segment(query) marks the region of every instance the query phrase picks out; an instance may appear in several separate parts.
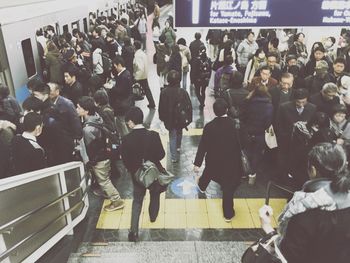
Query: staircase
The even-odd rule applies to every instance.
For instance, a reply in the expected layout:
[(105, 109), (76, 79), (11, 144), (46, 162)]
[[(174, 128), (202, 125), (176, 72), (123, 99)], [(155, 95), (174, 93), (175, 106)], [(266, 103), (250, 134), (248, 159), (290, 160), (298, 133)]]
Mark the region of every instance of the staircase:
[(197, 241), (178, 241), (172, 242), (140, 242), (136, 243), (126, 242), (98, 243), (82, 243), (80, 247), (76, 253), (71, 254), (68, 263), (136, 263), (142, 262), (151, 263), (199, 263), (239, 263), (242, 255), (247, 247), (246, 242), (219, 242)]

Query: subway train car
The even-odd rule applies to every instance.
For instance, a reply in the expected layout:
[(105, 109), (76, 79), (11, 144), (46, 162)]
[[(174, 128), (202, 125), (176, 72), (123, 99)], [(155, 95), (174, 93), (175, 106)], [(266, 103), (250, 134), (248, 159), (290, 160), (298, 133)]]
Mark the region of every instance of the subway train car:
[(37, 3), (0, 9), (0, 83), (3, 83), (10, 88), (12, 94), (21, 102), (27, 97), (29, 93), (26, 84), (30, 79), (41, 75), (42, 69), (41, 69), (36, 36), (36, 31), (44, 28), (49, 25), (53, 26), (57, 35), (62, 34), (64, 32), (70, 32), (75, 28), (87, 32), (89, 28), (89, 12), (100, 14), (110, 15), (113, 11), (118, 9), (118, 0), (82, 1), (64, 1), (48, 1)]

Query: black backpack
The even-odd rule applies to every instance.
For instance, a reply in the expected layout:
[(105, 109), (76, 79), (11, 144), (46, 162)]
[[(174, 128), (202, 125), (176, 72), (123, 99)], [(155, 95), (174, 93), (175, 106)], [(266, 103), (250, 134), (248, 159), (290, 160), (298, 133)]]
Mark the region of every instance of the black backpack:
[(113, 160), (118, 159), (120, 155), (120, 151), (119, 147), (121, 144), (121, 138), (117, 131), (112, 131), (104, 124), (99, 124), (91, 122), (88, 122), (84, 125), (94, 127), (100, 130), (101, 132), (101, 139), (104, 145), (104, 149), (103, 150), (106, 155), (108, 158)]
[(205, 84), (203, 85), (208, 85), (209, 83), (210, 78), (211, 74), (211, 64), (209, 59), (207, 59), (204, 61), (203, 62), (200, 58), (199, 75), (199, 77), (201, 82)]
[(102, 53), (101, 55), (102, 59), (102, 63), (103, 73), (106, 74), (112, 71), (112, 61), (107, 53)]
[(176, 128), (185, 128), (187, 131), (187, 127), (192, 121), (192, 105), (189, 96), (185, 90), (179, 88), (177, 102), (175, 106), (174, 113), (174, 123)]

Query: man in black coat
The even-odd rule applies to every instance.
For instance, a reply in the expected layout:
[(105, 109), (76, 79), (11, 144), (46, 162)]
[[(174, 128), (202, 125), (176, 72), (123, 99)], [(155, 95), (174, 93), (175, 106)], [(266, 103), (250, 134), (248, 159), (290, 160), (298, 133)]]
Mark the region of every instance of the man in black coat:
[(288, 172), (293, 176), (297, 187), (300, 187), (308, 179), (306, 167), (307, 169), (307, 145), (306, 138), (302, 136), (298, 136), (298, 131), (295, 127), (295, 122), (306, 122), (306, 126), (313, 118), (316, 112), (316, 106), (307, 101), (308, 93), (306, 89), (296, 89), (293, 94), (294, 100), (283, 104), (280, 106), (277, 114), (275, 131), (276, 131), (278, 145), (280, 153), (279, 155), (279, 169), (284, 177)]
[(202, 175), (200, 178), (197, 177), (199, 189), (203, 191), (206, 189), (211, 180), (212, 180), (220, 184), (223, 192), (223, 200), (222, 204), (224, 217), (226, 222), (230, 222), (235, 214), (233, 207), (233, 196), (236, 189), (239, 185), (241, 176), (242, 176), (241, 167), (240, 146), (238, 140), (238, 131), (235, 127), (232, 119), (227, 116), (228, 104), (222, 99), (217, 99), (213, 106), (214, 112), (217, 117), (205, 126), (203, 132), (198, 148), (194, 164), (194, 170), (197, 174), (205, 156), (206, 166)]
[(338, 88), (336, 84), (330, 82), (325, 84), (324, 84), (321, 91), (315, 94), (310, 97), (309, 101), (317, 107), (317, 111), (326, 113), (330, 118), (331, 116), (332, 110), (335, 105), (340, 104), (340, 100), (338, 96), (337, 97), (338, 92)]
[(125, 66), (125, 62), (121, 55), (118, 55), (114, 58), (113, 63), (115, 78), (115, 86), (111, 89), (109, 94), (111, 106), (113, 107), (116, 118), (116, 122), (118, 129), (120, 136), (125, 136), (129, 131), (125, 124), (124, 117), (126, 113), (134, 104), (132, 96), (132, 77), (130, 73)]
[(20, 135), (15, 136), (12, 141), (11, 146), (15, 176), (20, 174), (38, 170), (46, 167), (46, 163), (45, 152), (43, 148), (39, 145), (36, 138), (41, 134), (43, 126), (43, 120), (39, 113), (31, 112), (24, 116), (23, 125), (24, 132)]
[[(138, 107), (132, 107), (125, 116), (125, 120), (132, 131), (124, 137), (121, 147), (121, 156), (126, 168), (130, 172), (132, 179), (134, 188), (133, 195), (132, 213), (131, 220), (131, 228), (129, 234), (129, 241), (136, 241), (138, 237), (139, 219), (141, 212), (143, 200), (146, 190), (144, 186), (135, 181), (134, 177), (136, 172), (142, 165), (142, 160), (149, 160), (153, 162), (161, 172), (165, 170), (159, 162), (165, 157), (165, 152), (161, 143), (160, 137), (158, 133), (153, 131), (147, 131), (143, 125), (143, 112)], [(150, 193), (150, 198), (149, 213), (151, 222), (155, 222), (159, 211), (160, 185), (156, 182), (149, 187)]]

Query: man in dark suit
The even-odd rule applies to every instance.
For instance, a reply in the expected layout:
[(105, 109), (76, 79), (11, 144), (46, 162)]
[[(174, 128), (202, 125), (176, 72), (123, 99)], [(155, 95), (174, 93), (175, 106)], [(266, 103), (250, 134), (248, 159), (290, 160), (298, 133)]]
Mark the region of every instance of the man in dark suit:
[(197, 177), (199, 189), (203, 192), (207, 187), (211, 180), (212, 180), (220, 184), (223, 191), (223, 200), (222, 204), (224, 217), (226, 222), (230, 222), (235, 214), (233, 207), (233, 196), (236, 189), (239, 185), (242, 174), (241, 169), (240, 148), (238, 140), (238, 131), (236, 130), (232, 119), (227, 116), (228, 105), (224, 99), (217, 99), (213, 106), (214, 112), (217, 117), (205, 126), (203, 132), (198, 148), (194, 164), (194, 172), (199, 173), (199, 169), (205, 156), (206, 166), (202, 175), (200, 178)]
[[(153, 131), (147, 131), (143, 125), (143, 112), (138, 107), (132, 107), (127, 113), (125, 117), (127, 124), (132, 131), (124, 137), (121, 147), (121, 156), (126, 168), (130, 172), (132, 179), (134, 188), (133, 195), (132, 213), (131, 220), (131, 228), (128, 237), (130, 241), (136, 241), (138, 237), (139, 221), (139, 217), (141, 213), (142, 205), (146, 190), (144, 186), (135, 181), (134, 177), (136, 172), (142, 165), (142, 160), (149, 160), (153, 162), (161, 172), (165, 170), (159, 162), (165, 157), (165, 152), (161, 143), (160, 137), (158, 133)], [(149, 213), (151, 222), (155, 222), (159, 211), (160, 193), (161, 191), (159, 183), (155, 182), (148, 188), (150, 191), (150, 198)]]
[(113, 64), (115, 77), (115, 86), (111, 89), (110, 94), (110, 102), (116, 116), (116, 122), (119, 133), (121, 136), (125, 136), (129, 131), (125, 124), (124, 118), (125, 114), (134, 104), (132, 96), (132, 77), (129, 71), (125, 68), (125, 64), (124, 60), (121, 55), (117, 55), (113, 60)]
[(271, 77), (271, 70), (269, 66), (262, 66), (260, 70), (260, 76), (258, 77), (254, 77), (249, 85), (248, 85), (247, 89), (250, 91), (254, 90), (257, 87), (261, 84), (262, 84), (268, 87), (269, 90), (274, 87), (278, 84), (278, 81), (275, 79)]
[(295, 89), (293, 96), (294, 100), (281, 105), (277, 114), (276, 132), (279, 150), (280, 151), (279, 158), (279, 167), (283, 175), (290, 173), (295, 180), (296, 186), (300, 187), (307, 179), (307, 150), (304, 136), (298, 136), (298, 132), (295, 127), (295, 123), (300, 122), (304, 122), (307, 124), (312, 120), (316, 111), (316, 106), (307, 101), (308, 91), (304, 89)]
[(292, 96), (293, 90), (292, 90), (294, 78), (292, 74), (290, 73), (283, 73), (281, 77), (281, 79), (280, 84), (270, 89), (269, 92), (270, 94), (274, 112), (273, 116), (273, 120), (275, 121), (276, 115), (280, 106), (281, 105), (286, 102), (288, 102), (292, 100)]

